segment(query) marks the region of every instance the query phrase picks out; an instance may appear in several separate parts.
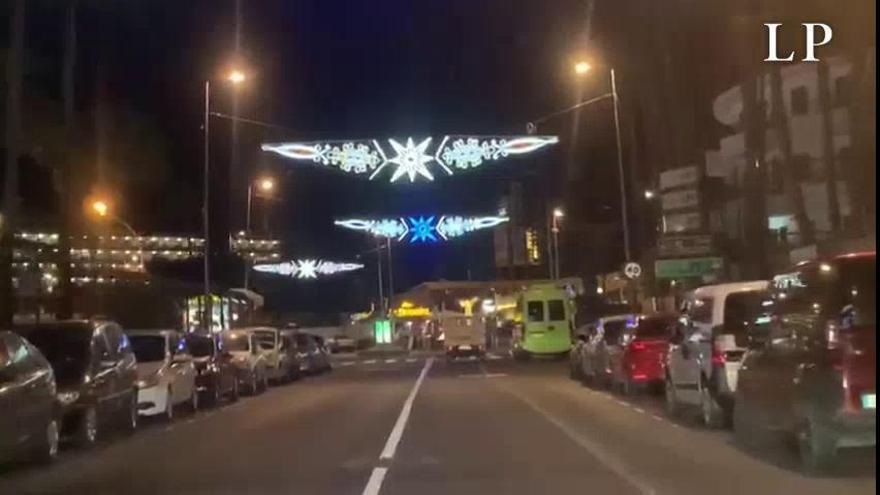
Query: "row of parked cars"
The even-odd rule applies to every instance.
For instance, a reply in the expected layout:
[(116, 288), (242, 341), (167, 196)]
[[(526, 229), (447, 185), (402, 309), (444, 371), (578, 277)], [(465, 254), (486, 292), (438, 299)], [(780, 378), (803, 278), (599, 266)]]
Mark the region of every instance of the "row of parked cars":
[(677, 416), (692, 410), (707, 427), (732, 427), (738, 441), (749, 446), (780, 436), (795, 440), (805, 468), (819, 471), (834, 464), (839, 448), (876, 446), (876, 254), (872, 252), (850, 254), (821, 261), (804, 262), (768, 281), (742, 282), (701, 287), (687, 294), (681, 313), (644, 315), (630, 314), (604, 317), (578, 329), (570, 363), (572, 377), (631, 394), (653, 385), (664, 390), (667, 413)]
[(331, 370), (329, 353), (320, 337), (289, 330), (261, 327), (234, 330), (211, 336), (183, 334), (173, 330), (124, 330), (116, 322), (103, 320), (78, 320), (33, 325), (0, 332), (0, 461), (24, 459), (50, 461), (57, 455), (62, 439), (83, 446), (92, 445), (112, 430), (133, 434), (141, 416), (160, 416), (170, 422), (182, 407), (194, 413), (206, 402), (217, 406), (224, 398), (236, 402), (242, 394), (257, 395), (273, 383), (287, 383), (305, 375)]

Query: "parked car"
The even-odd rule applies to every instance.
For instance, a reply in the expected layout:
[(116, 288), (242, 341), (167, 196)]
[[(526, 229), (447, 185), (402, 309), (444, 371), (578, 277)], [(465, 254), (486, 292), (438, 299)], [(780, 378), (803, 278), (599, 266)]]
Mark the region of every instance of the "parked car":
[(748, 443), (764, 438), (766, 431), (784, 431), (796, 438), (804, 467), (810, 470), (822, 470), (834, 464), (839, 448), (876, 446), (876, 254), (871, 252), (842, 256), (831, 259), (800, 264), (792, 272), (774, 276), (771, 318), (766, 333), (754, 332), (740, 372), (734, 411), (734, 429), (738, 440)]
[(672, 416), (689, 408), (699, 408), (701, 421), (708, 426), (719, 426), (729, 424), (734, 406), (733, 399), (737, 384), (737, 376), (746, 347), (742, 337), (745, 327), (752, 324), (762, 311), (761, 302), (766, 299), (767, 281), (750, 281), (700, 287), (686, 294), (682, 323), (672, 340), (666, 360), (665, 394), (667, 410)]
[(610, 363), (612, 388), (616, 388), (628, 395), (649, 385), (663, 383), (665, 374), (665, 362), (669, 346), (670, 338), (674, 333), (678, 320), (678, 315), (656, 314), (648, 316), (639, 316), (635, 325), (626, 325), (618, 337), (617, 352), (608, 352), (608, 359)]
[(173, 330), (129, 330), (127, 334), (133, 351), (137, 359), (138, 387), (138, 413), (146, 417), (159, 415), (171, 422), (175, 413), (175, 408), (184, 405), (193, 413), (198, 409), (199, 397), (195, 384), (196, 374), (195, 364), (182, 335)]
[(300, 363), (300, 369), (303, 374), (313, 374), (325, 371), (329, 371), (331, 368), (329, 353), (323, 345), (323, 341), (319, 337), (307, 334), (294, 330), (284, 330), (283, 334), (292, 341)]
[(268, 388), (268, 376), (266, 366), (266, 358), (264, 353), (260, 351), (257, 335), (245, 330), (234, 330), (224, 333), (222, 344), (232, 357), (232, 363), (236, 366), (238, 373), (239, 388), (251, 395), (259, 394)]
[(623, 352), (620, 338), (626, 328), (637, 325), (638, 315), (628, 314), (603, 317), (598, 320), (595, 326), (591, 328), (592, 334), (588, 335), (581, 352), (582, 360), (582, 375), (585, 380), (599, 386), (607, 387), (611, 385), (613, 373), (612, 364), (615, 355)]
[(60, 426), (56, 414), (56, 385), (52, 368), (40, 351), (23, 338), (11, 332), (3, 331), (0, 335), (0, 462), (18, 460), (23, 458), (40, 461), (50, 461), (56, 457), (58, 451)]
[(275, 328), (265, 327), (249, 329), (257, 338), (261, 352), (265, 355), (267, 376), (269, 380), (281, 383), (291, 382), (301, 376), (299, 358), (288, 340), (283, 338), (280, 331)]
[(233, 356), (222, 347), (222, 339), (194, 334), (189, 334), (185, 337), (196, 368), (196, 389), (212, 405), (217, 405), (223, 397), (227, 397), (233, 402), (239, 400), (239, 392), (238, 369), (232, 361)]
[(57, 385), (57, 398), (62, 437), (72, 438), (75, 443), (84, 446), (92, 445), (115, 425), (127, 433), (135, 431), (138, 422), (137, 383), (136, 359), (121, 327), (116, 322), (101, 320), (74, 320), (23, 326), (14, 331), (36, 346), (51, 364)]

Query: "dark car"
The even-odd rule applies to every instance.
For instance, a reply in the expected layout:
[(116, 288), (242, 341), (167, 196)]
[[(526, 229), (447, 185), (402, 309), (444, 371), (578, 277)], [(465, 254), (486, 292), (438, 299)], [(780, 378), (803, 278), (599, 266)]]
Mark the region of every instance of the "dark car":
[(51, 367), (43, 355), (26, 340), (11, 332), (0, 332), (0, 461), (16, 460), (22, 457), (43, 461), (49, 461), (57, 455), (59, 439), (59, 426), (56, 416), (55, 400), (56, 388), (54, 377)]
[(330, 352), (325, 347), (323, 341), (320, 337), (298, 332), (298, 331), (285, 330), (281, 332), (285, 338), (291, 340), (294, 347), (295, 352), (300, 364), (301, 371), (305, 374), (313, 374), (331, 370), (331, 365), (329, 356)]
[(199, 394), (203, 395), (211, 404), (215, 405), (219, 403), (223, 397), (227, 397), (232, 401), (237, 401), (239, 397), (239, 389), (237, 376), (238, 370), (232, 360), (232, 355), (223, 348), (222, 339), (194, 334), (190, 334), (185, 337), (189, 350), (193, 357), (197, 373), (196, 380), (196, 386)]
[(138, 409), (136, 360), (127, 338), (119, 325), (111, 321), (68, 321), (39, 324), (15, 329), (16, 333), (24, 337), (40, 350), (52, 366), (57, 385), (57, 401), (60, 409), (61, 433), (63, 437), (71, 437), (78, 444), (86, 446), (92, 444), (109, 429), (116, 427), (131, 433), (137, 428)]
[(756, 325), (748, 339), (749, 349), (740, 370), (734, 410), (734, 427), (738, 439), (747, 444), (764, 437), (764, 430), (788, 432), (797, 441), (804, 467), (810, 470), (820, 470), (834, 464), (838, 449), (846, 447), (874, 447), (876, 443), (876, 301), (876, 257), (874, 252), (837, 257), (831, 260), (802, 263), (790, 272), (774, 277), (772, 297), (765, 302), (770, 311), (767, 325)]

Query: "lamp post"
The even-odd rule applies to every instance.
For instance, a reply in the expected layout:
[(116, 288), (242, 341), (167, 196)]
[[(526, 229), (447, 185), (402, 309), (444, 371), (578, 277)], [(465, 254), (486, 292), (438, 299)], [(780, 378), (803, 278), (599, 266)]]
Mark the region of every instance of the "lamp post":
[[(248, 239), (251, 234), (252, 205), (254, 193), (254, 187), (256, 186), (258, 190), (266, 195), (271, 194), (275, 187), (275, 181), (270, 177), (263, 177), (250, 183), (247, 190), (247, 198), (246, 219), (245, 234)], [(244, 263), (244, 281), (243, 285), (246, 290), (249, 288), (249, 282), (250, 262), (245, 254), (243, 255)]]
[(551, 231), (553, 235), (553, 270), (552, 279), (560, 279), (560, 267), (559, 244), (559, 222), (564, 216), (564, 211), (560, 208), (554, 208), (551, 217)]
[(91, 202), (90, 207), (92, 212), (101, 218), (106, 218), (117, 223), (127, 230), (137, 243), (138, 247), (138, 255), (139, 269), (144, 272), (144, 264), (143, 249), (139, 234), (135, 230), (131, 225), (118, 216), (112, 213), (112, 209), (110, 204), (107, 200), (97, 199)]
[[(210, 117), (210, 80), (204, 80), (204, 114), (203, 118), (204, 144), (203, 183), (203, 196), (202, 215), (204, 244), (203, 279), (203, 295), (205, 300), (203, 317), (206, 333), (212, 333), (212, 322), (210, 276), (210, 229), (209, 225), (210, 215), (209, 210), (210, 188), (210, 127), (209, 123)], [(226, 79), (234, 86), (238, 86), (246, 80), (246, 76), (241, 70), (231, 70)]]

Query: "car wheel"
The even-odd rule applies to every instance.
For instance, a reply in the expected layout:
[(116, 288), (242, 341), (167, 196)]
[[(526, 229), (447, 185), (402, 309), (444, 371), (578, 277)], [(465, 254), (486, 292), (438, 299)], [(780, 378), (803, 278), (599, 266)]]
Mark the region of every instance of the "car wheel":
[(251, 374), (250, 379), (249, 389), (248, 391), (249, 395), (257, 395), (259, 390), (258, 379), (256, 372), (255, 371)]
[(98, 427), (98, 415), (95, 406), (89, 406), (83, 413), (76, 436), (76, 443), (83, 447), (88, 447), (94, 445), (97, 441), (99, 432)]
[(163, 415), (165, 420), (169, 422), (173, 421), (174, 417), (174, 408), (172, 390), (169, 386), (166, 392), (165, 409)]
[(198, 411), (199, 407), (199, 395), (197, 389), (193, 387), (190, 398), (188, 402), (188, 408), (190, 412), (194, 414)]
[(799, 451), (803, 467), (808, 473), (817, 474), (825, 472), (834, 465), (837, 453), (835, 437), (816, 421), (807, 418), (799, 427), (797, 431), (797, 438)]
[(680, 409), (674, 385), (670, 377), (668, 375), (665, 380), (665, 385), (664, 389), (665, 393), (665, 405), (668, 416), (676, 417)]
[(231, 395), (230, 399), (232, 402), (236, 402), (239, 400), (240, 396), (239, 382), (237, 377), (234, 377), (232, 387)]
[(701, 380), (700, 395), (700, 401), (701, 419), (704, 426), (710, 428), (718, 428), (722, 425), (723, 419), (723, 412), (713, 397), (705, 380)]
[(60, 435), (59, 423), (56, 419), (52, 418), (46, 425), (45, 433), (39, 439), (39, 443), (35, 446), (34, 455), (34, 461), (41, 463), (48, 463), (54, 460), (57, 456), (59, 451)]
[(136, 431), (138, 423), (138, 404), (137, 391), (133, 391), (131, 400), (130, 399), (128, 408), (124, 411), (125, 415), (123, 419), (123, 432), (130, 435)]
[(631, 396), (635, 394), (636, 387), (634, 383), (630, 380), (628, 378), (624, 378), (622, 385), (622, 391), (625, 396)]

